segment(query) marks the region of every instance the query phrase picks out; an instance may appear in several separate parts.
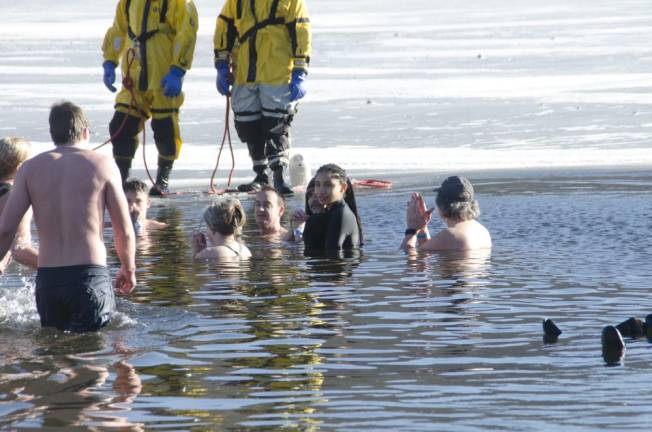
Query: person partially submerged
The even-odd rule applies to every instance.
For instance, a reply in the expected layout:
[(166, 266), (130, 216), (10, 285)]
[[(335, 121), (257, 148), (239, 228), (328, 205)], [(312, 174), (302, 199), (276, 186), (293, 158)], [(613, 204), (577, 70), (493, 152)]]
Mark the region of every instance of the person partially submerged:
[(274, 241), (285, 240), (288, 236), (288, 230), (282, 226), (281, 219), (285, 211), (285, 201), (283, 195), (271, 186), (265, 185), (255, 194), (254, 203), (254, 209), (255, 219), (260, 236), (267, 240)]
[[(22, 163), (29, 157), (30, 151), (30, 143), (22, 138), (16, 137), (8, 137), (0, 139), (0, 214), (2, 214), (4, 208), (9, 198), (10, 192), (13, 186), (15, 176)], [(20, 222), (11, 248), (11, 253), (7, 253), (4, 257), (0, 256), (0, 273), (2, 273), (12, 258), (17, 262), (35, 269), (37, 267), (38, 255), (38, 251), (32, 246), (30, 226), (31, 220), (31, 209), (26, 212), (26, 214)]]
[(36, 303), (42, 326), (77, 332), (95, 331), (108, 323), (115, 309), (114, 294), (106, 264), (107, 253), (103, 238), (104, 212), (108, 210), (112, 223), (116, 251), (121, 264), (115, 279), (115, 289), (118, 294), (129, 294), (135, 288), (135, 238), (121, 184), (120, 173), (112, 158), (83, 148), (90, 138), (89, 123), (82, 109), (70, 102), (61, 102), (52, 106), (49, 117), (50, 132), (55, 148), (24, 162), (17, 174), (8, 201), (0, 218), (0, 257), (11, 248), (18, 226), (31, 205), (39, 237), (38, 269), (36, 279)]
[[(245, 245), (237, 240), (236, 236), (240, 235), (242, 228), (246, 222), (246, 216), (239, 200), (229, 197), (219, 199), (205, 210), (203, 217), (208, 229), (208, 234), (198, 233), (193, 236), (193, 259), (227, 260), (240, 259), (247, 259), (251, 257), (251, 252)], [(207, 238), (213, 245), (208, 247)]]
[(149, 194), (149, 188), (144, 182), (136, 178), (129, 178), (123, 184), (123, 189), (127, 200), (130, 217), (137, 237), (146, 236), (149, 231), (161, 229), (167, 227), (167, 224), (151, 219), (147, 219), (147, 211), (151, 205), (151, 200)]
[(321, 213), (325, 210), (323, 205), (319, 201), (315, 193), (315, 178), (313, 177), (308, 183), (305, 190), (304, 209), (295, 209), (290, 216), (290, 229), (287, 236), (287, 241), (303, 241), (303, 233), (305, 229), (305, 225), (310, 216)]
[(314, 213), (307, 219), (303, 235), (305, 250), (309, 252), (348, 250), (358, 248), (363, 242), (362, 230), (352, 185), (345, 171), (340, 167), (334, 164), (328, 164), (320, 167), (315, 176), (315, 194), (323, 208), (322, 213)]
[(487, 229), (476, 220), (480, 214), (480, 209), (471, 183), (467, 178), (460, 176), (451, 176), (444, 180), (440, 187), (435, 189), (437, 193), (436, 204), (439, 217), (447, 226), (431, 238), (428, 228), (428, 224), (435, 209), (427, 209), (423, 197), (418, 193), (413, 193), (407, 206), (406, 217), (407, 228), (401, 245), (402, 249), (418, 248), (423, 250), (434, 251), (462, 251), (480, 249), (489, 249), (492, 245), (491, 237)]

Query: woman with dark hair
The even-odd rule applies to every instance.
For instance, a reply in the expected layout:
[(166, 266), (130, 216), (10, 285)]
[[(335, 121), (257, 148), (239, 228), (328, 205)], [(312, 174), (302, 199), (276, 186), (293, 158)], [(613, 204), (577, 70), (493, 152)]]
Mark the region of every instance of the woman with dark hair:
[(314, 194), (317, 198), (319, 203), (325, 210), (320, 213), (314, 213), (311, 208), (306, 208), (306, 214), (309, 209), (312, 214), (307, 220), (303, 236), (306, 251), (314, 251), (352, 249), (359, 247), (363, 242), (363, 237), (353, 189), (352, 185), (345, 171), (340, 167), (334, 164), (327, 164), (319, 168), (314, 179)]

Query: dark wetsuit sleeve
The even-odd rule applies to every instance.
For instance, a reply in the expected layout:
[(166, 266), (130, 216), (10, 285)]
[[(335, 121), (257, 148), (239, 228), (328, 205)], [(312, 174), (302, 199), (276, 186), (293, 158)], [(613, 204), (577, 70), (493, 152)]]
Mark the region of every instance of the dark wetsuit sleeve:
[(330, 219), (326, 237), (325, 250), (335, 250), (356, 248), (359, 247), (359, 232), (356, 219), (354, 214), (346, 204), (342, 203), (331, 210), (332, 213)]
[(328, 224), (328, 214), (312, 214), (306, 223), (303, 235), (304, 243), (306, 250), (323, 250), (324, 248)]

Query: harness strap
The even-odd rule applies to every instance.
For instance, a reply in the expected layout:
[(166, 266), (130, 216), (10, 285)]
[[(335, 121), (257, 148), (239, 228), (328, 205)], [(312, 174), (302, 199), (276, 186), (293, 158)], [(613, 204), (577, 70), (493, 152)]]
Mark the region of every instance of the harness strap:
[(265, 20), (258, 22), (256, 18), (254, 7), (254, 3), (252, 1), (252, 13), (256, 22), (256, 24), (247, 30), (239, 39), (240, 43), (242, 43), (253, 36), (255, 36), (256, 32), (268, 26), (273, 25), (284, 25), (286, 20), (282, 17), (275, 17), (278, 9), (279, 0), (274, 0), (271, 6), (269, 15)]
[[(137, 36), (130, 26), (129, 12), (131, 0), (126, 0), (125, 9), (127, 20), (128, 27), (127, 32), (130, 39), (135, 42), (144, 43), (158, 32), (158, 29), (147, 32), (144, 32)], [(165, 23), (168, 9), (168, 0), (162, 0), (162, 3), (160, 11), (159, 22), (161, 24)], [(147, 17), (146, 16), (149, 11), (146, 5), (145, 17), (144, 15), (143, 22), (145, 25)]]

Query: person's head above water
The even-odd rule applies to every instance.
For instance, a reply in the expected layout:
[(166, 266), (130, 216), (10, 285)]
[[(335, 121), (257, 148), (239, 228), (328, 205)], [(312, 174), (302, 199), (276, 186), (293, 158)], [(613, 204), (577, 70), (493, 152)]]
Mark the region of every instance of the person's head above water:
[(305, 213), (309, 216), (313, 214), (322, 212), (324, 206), (320, 203), (318, 198), (315, 193), (315, 176), (309, 182), (306, 187), (305, 196)]
[(360, 244), (363, 244), (363, 235), (354, 192), (352, 184), (345, 170), (336, 164), (327, 164), (321, 166), (317, 171), (314, 178), (315, 190), (315, 194), (320, 204), (327, 209), (337, 202), (344, 201), (355, 215), (359, 232)]
[(142, 224), (145, 222), (147, 215), (147, 211), (150, 207), (151, 203), (149, 196), (149, 188), (142, 180), (135, 178), (128, 178), (123, 184), (123, 188), (128, 204), (128, 209), (133, 223), (137, 221)]
[(479, 204), (475, 199), (473, 186), (467, 178), (460, 176), (450, 176), (443, 181), (440, 187), (434, 189), (437, 193), (436, 202), (437, 207), (441, 216), (454, 221), (461, 221), (472, 220), (478, 218), (480, 214)]
[(0, 140), (0, 181), (5, 181), (13, 178), (21, 164), (29, 157), (31, 146), (29, 142), (22, 138), (18, 137), (6, 137), (1, 139)]
[(208, 207), (205, 211), (203, 217), (209, 229), (214, 233), (218, 233), (224, 236), (240, 234), (241, 228), (246, 224), (246, 216), (239, 200), (229, 197), (224, 197), (219, 199)]
[(255, 195), (254, 204), (255, 220), (262, 234), (274, 234), (281, 230), (281, 218), (285, 211), (285, 201), (282, 195), (277, 192), (273, 187), (266, 185), (261, 188)]
[(321, 204), (328, 207), (336, 202), (344, 200), (347, 194), (352, 192), (352, 186), (344, 169), (334, 164), (327, 164), (321, 166), (317, 171), (314, 178), (315, 194)]
[(89, 139), (89, 122), (84, 112), (81, 108), (69, 101), (64, 101), (53, 105), (50, 110), (49, 119), (50, 134), (53, 141), (56, 146), (67, 145), (72, 145)]

